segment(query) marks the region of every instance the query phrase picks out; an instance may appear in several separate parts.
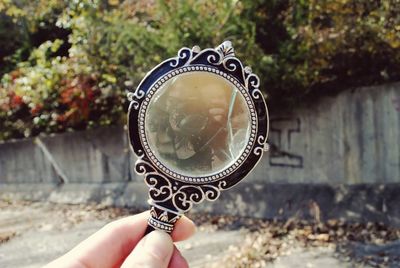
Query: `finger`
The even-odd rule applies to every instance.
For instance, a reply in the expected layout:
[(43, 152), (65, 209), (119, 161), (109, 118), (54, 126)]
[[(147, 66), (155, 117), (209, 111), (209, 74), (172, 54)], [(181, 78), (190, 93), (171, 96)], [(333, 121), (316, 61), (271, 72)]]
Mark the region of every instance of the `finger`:
[[(81, 243), (67, 254), (48, 265), (48, 267), (57, 267), (56, 264), (65, 263), (73, 264), (77, 263), (84, 267), (111, 267), (120, 266), (143, 236), (147, 225), (147, 221), (150, 215), (149, 211), (145, 212), (118, 220), (108, 224), (97, 232)], [(183, 215), (176, 223), (172, 236), (174, 241), (180, 241), (188, 238), (194, 233), (195, 229), (194, 223)]]
[(192, 236), (195, 232), (196, 231), (196, 227), (194, 223), (190, 219), (185, 216), (182, 216), (176, 223), (174, 227), (174, 229), (171, 235), (174, 242), (185, 240)]
[(121, 267), (124, 268), (144, 267), (155, 268), (167, 268), (173, 252), (174, 250), (173, 242), (171, 236), (164, 232), (159, 230), (155, 230), (147, 235), (142, 239), (131, 253), (126, 259)]
[(115, 221), (108, 224), (82, 242), (65, 255), (47, 265), (46, 268), (55, 267), (84, 267), (88, 268), (95, 267), (112, 267), (119, 266), (128, 255), (143, 236), (147, 225), (147, 220), (149, 216), (149, 211), (147, 211), (142, 213)]
[(171, 258), (168, 268), (189, 268), (189, 266), (186, 260), (181, 254), (179, 250), (174, 245), (174, 251)]

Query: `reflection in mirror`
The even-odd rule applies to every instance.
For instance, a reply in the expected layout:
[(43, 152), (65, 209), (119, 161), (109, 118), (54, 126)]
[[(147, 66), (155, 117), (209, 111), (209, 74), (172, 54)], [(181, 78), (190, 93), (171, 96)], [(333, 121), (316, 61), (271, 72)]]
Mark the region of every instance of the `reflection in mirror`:
[(160, 162), (173, 171), (186, 176), (205, 176), (219, 172), (230, 166), (242, 153), (248, 141), (250, 128), (250, 114), (243, 96), (235, 86), (224, 78), (216, 74), (198, 71), (181, 74), (169, 80), (157, 90), (151, 99), (145, 117), (146, 136), (150, 147)]

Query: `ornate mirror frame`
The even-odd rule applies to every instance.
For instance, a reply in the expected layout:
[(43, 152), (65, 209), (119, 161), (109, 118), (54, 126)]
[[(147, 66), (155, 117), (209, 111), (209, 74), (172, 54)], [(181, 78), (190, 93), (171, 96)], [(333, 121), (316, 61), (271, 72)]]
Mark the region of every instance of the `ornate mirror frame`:
[[(192, 206), (205, 200), (213, 201), (217, 199), (222, 191), (232, 187), (240, 181), (254, 168), (261, 158), (264, 151), (268, 150), (267, 138), (269, 127), (268, 111), (263, 95), (259, 88), (260, 81), (257, 75), (253, 74), (249, 66), (244, 67), (240, 60), (236, 58), (230, 41), (226, 41), (217, 47), (200, 50), (198, 46), (191, 48), (183, 48), (179, 50), (177, 57), (171, 58), (161, 63), (149, 72), (141, 82), (134, 93), (128, 93), (130, 104), (128, 114), (128, 128), (130, 143), (133, 151), (138, 158), (135, 164), (135, 171), (145, 177), (145, 182), (149, 187), (149, 202), (152, 207), (148, 231), (159, 229), (169, 233), (173, 231), (174, 224), (182, 214), (190, 210)], [(172, 78), (188, 72), (208, 72), (220, 76), (238, 89), (245, 101), (250, 113), (250, 128), (248, 141), (240, 156), (230, 165), (221, 171), (210, 175), (202, 176), (191, 176), (180, 174), (169, 168), (160, 161), (151, 149), (146, 136), (145, 125), (145, 115), (151, 99), (156, 91)]]

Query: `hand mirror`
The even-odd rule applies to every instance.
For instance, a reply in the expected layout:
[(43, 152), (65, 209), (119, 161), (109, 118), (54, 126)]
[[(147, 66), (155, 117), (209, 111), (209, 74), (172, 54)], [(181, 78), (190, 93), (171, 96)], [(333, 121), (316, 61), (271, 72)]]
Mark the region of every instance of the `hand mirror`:
[(135, 165), (136, 172), (143, 175), (149, 188), (151, 211), (146, 233), (156, 229), (171, 233), (175, 223), (181, 215), (191, 209), (193, 205), (206, 200), (213, 201), (217, 199), (221, 192), (233, 186), (243, 179), (256, 165), (267, 148), (268, 120), (268, 111), (262, 94), (259, 88), (259, 78), (252, 72), (250, 67), (243, 67), (241, 61), (235, 57), (231, 42), (226, 41), (216, 48), (201, 49), (197, 47), (180, 49), (177, 57), (166, 60), (149, 72), (141, 82), (134, 93), (128, 94), (130, 105), (128, 115), (128, 127), (131, 146), (138, 159)]

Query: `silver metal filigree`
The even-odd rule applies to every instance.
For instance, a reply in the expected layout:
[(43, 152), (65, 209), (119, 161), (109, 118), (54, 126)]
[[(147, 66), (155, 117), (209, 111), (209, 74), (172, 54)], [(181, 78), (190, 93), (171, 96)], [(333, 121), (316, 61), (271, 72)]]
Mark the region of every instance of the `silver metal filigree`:
[[(180, 49), (176, 57), (162, 62), (147, 74), (134, 93), (129, 93), (128, 98), (130, 102), (129, 115), (129, 131), (130, 139), (133, 150), (138, 157), (134, 168), (138, 174), (144, 175), (144, 180), (149, 189), (150, 204), (152, 207), (148, 223), (152, 228), (172, 232), (174, 224), (184, 213), (190, 210), (193, 206), (205, 200), (214, 201), (220, 196), (221, 192), (233, 186), (249, 173), (260, 160), (264, 151), (268, 149), (267, 139), (268, 135), (268, 112), (260, 86), (260, 79), (254, 74), (249, 66), (244, 67), (242, 63), (235, 55), (234, 49), (230, 41), (226, 41), (215, 48), (207, 48), (202, 50), (197, 46)], [(155, 92), (161, 88), (170, 79), (183, 73), (192, 71), (210, 72), (220, 76), (228, 81), (237, 88), (245, 100), (250, 112), (250, 131), (248, 141), (242, 153), (233, 164), (227, 167), (223, 171), (207, 176), (192, 177), (182, 175), (166, 167), (153, 153), (148, 143), (145, 128), (145, 116), (149, 103)]]

